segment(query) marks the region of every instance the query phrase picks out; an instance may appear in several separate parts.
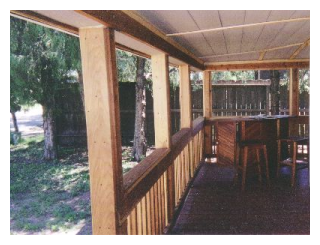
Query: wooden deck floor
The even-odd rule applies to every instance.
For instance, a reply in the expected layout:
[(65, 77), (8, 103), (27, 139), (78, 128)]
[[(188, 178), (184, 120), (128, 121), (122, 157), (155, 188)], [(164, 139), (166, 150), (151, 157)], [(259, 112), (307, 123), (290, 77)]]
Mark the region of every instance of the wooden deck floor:
[(308, 169), (299, 170), (298, 173), (296, 187), (290, 188), (290, 170), (284, 168), (279, 179), (272, 179), (268, 188), (265, 183), (260, 184), (254, 176), (248, 179), (246, 192), (241, 193), (240, 186), (233, 186), (233, 170), (230, 168), (218, 166), (214, 164), (204, 164), (201, 168), (187, 196), (180, 213), (170, 234), (310, 234), (310, 192), (308, 174)]

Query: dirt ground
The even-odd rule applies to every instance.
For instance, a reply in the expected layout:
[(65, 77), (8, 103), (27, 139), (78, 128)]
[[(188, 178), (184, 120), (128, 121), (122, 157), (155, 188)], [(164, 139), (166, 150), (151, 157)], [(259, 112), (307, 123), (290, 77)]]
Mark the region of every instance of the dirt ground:
[[(16, 113), (16, 115), (18, 123), (19, 130), (22, 134), (22, 136), (28, 136), (37, 135), (43, 133), (43, 125), (42, 112), (42, 108), (40, 105), (36, 105), (27, 110), (22, 110)], [(13, 131), (14, 129), (11, 114), (10, 115), (10, 130)]]

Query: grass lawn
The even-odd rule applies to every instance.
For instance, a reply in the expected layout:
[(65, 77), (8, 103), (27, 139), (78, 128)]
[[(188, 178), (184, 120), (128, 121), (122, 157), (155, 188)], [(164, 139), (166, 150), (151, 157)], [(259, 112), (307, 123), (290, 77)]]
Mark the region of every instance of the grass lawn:
[(42, 160), (43, 150), (43, 135), (24, 138), (22, 142), (15, 146), (10, 145), (10, 196), (11, 234), (52, 234), (57, 233), (80, 234), (91, 234), (91, 216), (90, 205), (89, 182), (88, 160), (86, 149), (80, 148), (59, 148), (59, 160), (49, 162)]
[[(10, 145), (10, 212), (11, 224), (10, 226), (11, 234), (56, 234), (60, 233), (77, 234), (91, 234), (91, 214), (89, 184), (89, 172), (87, 151), (86, 148), (80, 148), (60, 147), (58, 151), (59, 155), (59, 159), (54, 161), (45, 161), (42, 159), (43, 153), (43, 135), (24, 137), (19, 145)], [(122, 161), (124, 174), (138, 164), (131, 159), (132, 147), (124, 146), (122, 149)], [(149, 147), (147, 153), (148, 156), (155, 148)]]

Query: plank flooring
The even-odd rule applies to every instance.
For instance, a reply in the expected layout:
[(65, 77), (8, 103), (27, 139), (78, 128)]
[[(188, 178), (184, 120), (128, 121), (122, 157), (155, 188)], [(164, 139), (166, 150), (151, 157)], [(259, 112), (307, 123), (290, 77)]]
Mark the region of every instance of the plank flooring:
[(283, 168), (279, 179), (271, 179), (269, 187), (265, 182), (259, 184), (258, 180), (253, 173), (248, 175), (246, 191), (242, 193), (240, 190), (240, 183), (233, 185), (233, 177), (234, 173), (232, 168), (225, 167), (214, 164), (203, 164), (191, 187), (178, 217), (174, 225), (169, 234), (268, 234), (310, 234), (310, 194), (308, 169), (303, 169), (298, 171), (296, 187), (290, 188), (290, 169)]

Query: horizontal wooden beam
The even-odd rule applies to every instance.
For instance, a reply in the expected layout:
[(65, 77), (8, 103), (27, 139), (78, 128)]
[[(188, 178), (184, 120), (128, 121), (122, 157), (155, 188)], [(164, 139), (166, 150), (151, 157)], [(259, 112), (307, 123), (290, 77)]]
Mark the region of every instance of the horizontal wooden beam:
[(229, 62), (231, 63), (214, 64), (206, 65), (204, 70), (219, 71), (242, 70), (284, 70), (292, 68), (296, 68), (307, 69), (309, 68), (310, 64), (309, 60), (300, 61), (290, 60), (286, 60), (288, 61), (284, 61), (278, 62), (276, 61), (272, 62), (258, 61), (254, 61), (239, 63), (234, 62), (236, 63)]
[(215, 55), (211, 55), (199, 57), (202, 58), (212, 58), (219, 57), (230, 56), (246, 54), (253, 53), (261, 53), (261, 52), (265, 54), (265, 53), (269, 51), (273, 51), (287, 48), (291, 47), (300, 46), (304, 44), (305, 43), (296, 43), (292, 44), (281, 46), (270, 48), (258, 50), (247, 51), (245, 52), (230, 53)]
[(204, 68), (203, 61), (194, 56), (192, 53), (183, 48), (179, 45), (171, 40), (168, 39), (165, 35), (161, 35), (159, 31), (154, 31), (155, 28), (151, 29), (150, 24), (145, 22), (141, 19), (130, 12), (126, 11), (106, 10), (81, 10), (76, 12), (87, 17), (99, 22), (104, 25), (113, 27), (115, 30), (120, 31), (145, 43), (173, 57), (199, 69), (203, 70)]
[(10, 10), (10, 15), (11, 15), (18, 18), (38, 24), (40, 24), (49, 28), (55, 29), (66, 33), (69, 34), (78, 36), (79, 35), (79, 31), (77, 27), (74, 27), (64, 23), (57, 21), (53, 19), (40, 14), (33, 11), (27, 10)]
[(225, 31), (223, 30), (237, 29), (242, 28), (255, 27), (263, 25), (270, 25), (286, 23), (292, 22), (303, 21), (309, 21), (310, 19), (310, 17), (304, 17), (302, 18), (288, 19), (273, 21), (263, 22), (247, 24), (239, 25), (228, 26), (215, 28), (206, 29), (193, 31), (183, 32), (168, 34), (166, 35), (169, 36), (175, 36), (188, 35), (201, 33), (210, 32)]
[[(75, 11), (87, 17), (95, 20), (105, 27), (112, 27), (118, 31), (121, 31), (137, 39), (166, 53), (171, 56), (196, 68), (202, 70), (204, 69), (203, 61), (196, 57), (190, 52), (173, 41), (157, 30), (149, 24), (145, 23), (141, 24), (142, 20), (137, 21), (138, 17), (133, 17), (134, 15), (129, 11)], [(15, 17), (41, 25), (76, 36), (80, 35), (78, 27), (71, 26), (53, 19), (30, 10), (10, 10), (10, 14)], [(116, 48), (133, 53), (134, 54), (146, 58), (150, 58), (150, 55), (141, 52), (124, 45), (116, 43)]]

